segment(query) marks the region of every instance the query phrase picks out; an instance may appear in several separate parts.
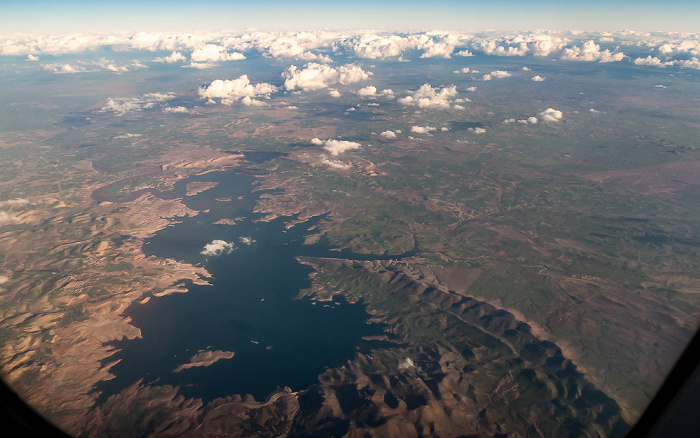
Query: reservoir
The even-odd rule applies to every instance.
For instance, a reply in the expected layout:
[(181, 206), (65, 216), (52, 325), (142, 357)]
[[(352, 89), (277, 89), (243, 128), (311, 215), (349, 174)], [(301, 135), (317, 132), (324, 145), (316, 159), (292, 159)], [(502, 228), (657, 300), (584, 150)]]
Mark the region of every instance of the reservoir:
[[(134, 303), (125, 313), (132, 318), (132, 324), (141, 330), (142, 338), (112, 342), (119, 351), (105, 361), (122, 360), (111, 369), (116, 378), (100, 383), (96, 389), (102, 392), (98, 404), (142, 378), (144, 384), (180, 386), (180, 392), (187, 397), (202, 398), (205, 403), (215, 398), (239, 394), (251, 394), (260, 402), (279, 386), (298, 391), (318, 382), (317, 377), (327, 367), (338, 367), (353, 359), (356, 352), (390, 344), (386, 342), (364, 341), (361, 337), (385, 334), (381, 324), (367, 324), (368, 315), (362, 303), (349, 304), (339, 295), (331, 302), (313, 302), (308, 299), (295, 299), (300, 290), (311, 286), (311, 268), (298, 262), (296, 258), (301, 255), (363, 259), (399, 258), (410, 254), (378, 257), (335, 251), (323, 240), (313, 245), (303, 245), (304, 237), (321, 218), (317, 217), (286, 230), (285, 222), (291, 218), (281, 218), (268, 222), (255, 222), (261, 216), (251, 213), (256, 200), (261, 193), (252, 191), (255, 177), (231, 171), (209, 173), (178, 182), (169, 197), (183, 196), (185, 184), (196, 181), (218, 182), (216, 186), (192, 196), (183, 197), (183, 202), (190, 207), (204, 212), (194, 217), (177, 218), (179, 222), (160, 231), (143, 245), (146, 255), (153, 255), (205, 266), (211, 276), (211, 286), (200, 286), (187, 283), (188, 292), (152, 298), (144, 304)], [(201, 350), (233, 352), (234, 356), (211, 364), (173, 372)], [(222, 251), (202, 254), (206, 245), (216, 241), (224, 242)], [(219, 220), (239, 218), (234, 225), (213, 224)]]

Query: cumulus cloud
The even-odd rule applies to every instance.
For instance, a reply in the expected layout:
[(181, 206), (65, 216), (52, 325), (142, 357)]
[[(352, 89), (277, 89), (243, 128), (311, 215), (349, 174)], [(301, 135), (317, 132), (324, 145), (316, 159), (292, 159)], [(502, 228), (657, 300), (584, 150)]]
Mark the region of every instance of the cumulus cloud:
[(200, 254), (207, 256), (218, 256), (226, 254), (230, 254), (235, 248), (233, 243), (222, 240), (214, 240), (210, 243), (206, 244)]
[(537, 82), (541, 82), (545, 80), (545, 77), (542, 77), (538, 75), (537, 75), (533, 77), (532, 76), (531, 80)]
[(80, 73), (100, 71), (111, 71), (117, 73), (122, 73), (138, 69), (147, 68), (147, 66), (137, 61), (134, 61), (128, 64), (122, 64), (103, 58), (99, 59), (99, 60), (87, 62), (88, 61), (79, 61), (75, 64), (63, 63), (40, 64), (43, 69), (54, 73), (65, 74)]
[(241, 236), (240, 238), (239, 236), (239, 241), (243, 244), (247, 246), (253, 246), (251, 245), (257, 241), (251, 237), (247, 236)]
[(491, 77), (494, 78), (505, 78), (513, 76), (508, 72), (506, 71), (497, 70), (495, 71), (490, 72)]
[(126, 139), (137, 138), (142, 136), (142, 134), (128, 133), (126, 134), (118, 135), (113, 138), (116, 139)]
[(340, 169), (348, 169), (352, 167), (350, 164), (343, 163), (342, 161), (328, 159), (327, 157), (323, 156), (321, 160), (321, 163), (333, 168)]
[(457, 56), (461, 56), (466, 57), (475, 56), (470, 51), (466, 50), (462, 50), (454, 54)]
[(26, 59), (29, 61), (38, 61), (39, 59), (38, 57), (32, 54), (28, 54)]
[(357, 92), (358, 95), (364, 97), (373, 97), (377, 95), (377, 89), (374, 85), (373, 87), (372, 85), (359, 89)]
[(563, 116), (561, 111), (556, 110), (552, 108), (549, 108), (544, 111), (540, 113), (539, 114), (545, 122), (557, 122), (561, 120)]
[(180, 106), (176, 106), (178, 107), (167, 107), (163, 108), (164, 113), (165, 112), (172, 113), (189, 113), (189, 111), (186, 107)]
[(398, 102), (405, 105), (414, 106), (421, 108), (449, 108), (450, 106), (451, 100), (457, 93), (455, 85), (440, 89), (431, 87), (429, 84), (424, 84), (417, 90), (413, 92), (408, 96), (398, 99)]
[(415, 367), (415, 365), (411, 358), (406, 358), (401, 362), (399, 363), (398, 368), (400, 370), (405, 370), (410, 369)]
[(475, 127), (477, 128), (468, 128), (468, 131), (471, 131), (477, 134), (481, 134), (486, 132), (486, 129), (479, 127)]
[(463, 67), (463, 68), (458, 70), (454, 70), (453, 73), (457, 74), (462, 73), (470, 73), (470, 71), (471, 71), (469, 67)]
[(388, 130), (378, 134), (388, 139), (392, 139), (396, 138), (396, 133), (390, 130)]
[(359, 149), (361, 146), (361, 144), (356, 142), (332, 139), (322, 140), (314, 137), (311, 141), (312, 144), (319, 145), (323, 145), (323, 149), (327, 151), (332, 155), (336, 156), (349, 150)]
[(529, 124), (527, 123), (536, 124), (539, 120), (535, 117), (530, 117), (526, 119), (521, 119), (517, 120), (513, 118), (506, 119), (502, 122), (505, 124), (514, 124), (512, 123)]
[(564, 49), (561, 58), (563, 60), (588, 61), (598, 61), (602, 63), (621, 61), (625, 56), (623, 52), (612, 53), (609, 49), (600, 52), (600, 46), (592, 40), (588, 40), (581, 47), (575, 46)]
[(154, 62), (165, 63), (173, 63), (181, 61), (186, 61), (186, 57), (179, 52), (173, 51), (171, 54), (165, 57), (159, 57), (154, 60)]
[(348, 64), (335, 68), (329, 66), (324, 64), (312, 63), (308, 63), (301, 69), (293, 65), (283, 72), (282, 77), (285, 78), (285, 88), (290, 91), (300, 87), (303, 91), (322, 89), (339, 83), (343, 85), (362, 81), (368, 79), (371, 72), (364, 72), (361, 67), (353, 64)]
[(76, 65), (72, 65), (67, 63), (53, 63), (51, 64), (42, 64), (41, 67), (45, 70), (55, 73), (59, 73), (66, 74), (87, 72), (89, 70), (85, 67)]
[(268, 83), (251, 84), (246, 74), (234, 80), (224, 80), (218, 79), (212, 82), (207, 86), (200, 87), (198, 92), (200, 97), (205, 98), (212, 102), (218, 101), (223, 104), (228, 105), (240, 100), (246, 105), (260, 105), (262, 102), (252, 99), (256, 97), (263, 97), (268, 98), (271, 93), (276, 92), (278, 88)]
[(4, 211), (0, 211), (0, 223), (5, 222), (9, 222), (18, 221), (21, 219), (17, 216)]
[(414, 126), (411, 128), (411, 132), (421, 134), (426, 134), (433, 131), (437, 131), (435, 127), (427, 126), (423, 127), (419, 126)]
[(0, 201), (0, 207), (25, 205), (29, 203), (30, 202), (26, 199), (22, 198), (13, 198), (15, 199), (11, 199), (4, 201)]
[(329, 95), (332, 97), (340, 97), (341, 95), (341, 93), (336, 89), (332, 89), (329, 91)]
[(100, 112), (112, 112), (119, 116), (124, 115), (129, 112), (140, 111), (146, 109), (153, 109), (163, 102), (173, 99), (176, 95), (173, 93), (149, 93), (136, 98), (110, 98), (105, 106), (101, 108)]
[(246, 58), (242, 53), (236, 52), (229, 53), (226, 48), (219, 45), (212, 44), (208, 44), (193, 51), (190, 56), (191, 61), (195, 63), (211, 63), (236, 60), (242, 60)]
[(633, 62), (637, 65), (657, 66), (662, 67), (672, 65), (675, 63), (672, 61), (663, 62), (661, 59), (650, 55), (645, 58), (636, 58)]

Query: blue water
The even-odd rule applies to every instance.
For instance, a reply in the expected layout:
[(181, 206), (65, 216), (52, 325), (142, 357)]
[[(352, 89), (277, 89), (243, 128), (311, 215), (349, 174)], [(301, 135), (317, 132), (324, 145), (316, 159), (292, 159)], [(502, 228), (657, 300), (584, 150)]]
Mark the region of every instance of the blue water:
[[(349, 304), (340, 295), (330, 303), (314, 303), (307, 299), (295, 299), (300, 289), (312, 286), (308, 276), (313, 270), (295, 260), (298, 255), (331, 256), (364, 259), (373, 257), (335, 251), (324, 241), (314, 245), (302, 245), (304, 234), (322, 218), (313, 218), (286, 231), (283, 218), (268, 222), (253, 222), (258, 216), (251, 212), (258, 194), (250, 193), (255, 177), (229, 171), (205, 174), (179, 183), (174, 192), (182, 192), (185, 183), (192, 181), (218, 181), (217, 187), (185, 199), (187, 206), (210, 211), (191, 218), (180, 218), (180, 223), (162, 229), (144, 245), (145, 253), (203, 265), (212, 276), (212, 286), (198, 286), (186, 282), (189, 292), (154, 298), (144, 304), (134, 304), (125, 312), (141, 330), (143, 338), (113, 343), (120, 351), (104, 362), (123, 359), (111, 369), (117, 378), (99, 384), (97, 390), (103, 392), (98, 403), (142, 378), (145, 383), (177, 385), (184, 396), (201, 398), (206, 401), (235, 394), (251, 394), (258, 400), (264, 399), (279, 386), (290, 386), (295, 392), (317, 382), (317, 377), (327, 367), (342, 366), (358, 352), (389, 343), (362, 341), (361, 336), (384, 334), (382, 325), (366, 323), (368, 316), (362, 303)], [(177, 366), (188, 362), (190, 356), (203, 349), (233, 351), (236, 355), (231, 359), (221, 360), (208, 367), (196, 367), (172, 373)], [(235, 248), (231, 253), (208, 257), (200, 254), (206, 244), (216, 239), (233, 243)], [(246, 217), (234, 226), (211, 224), (220, 218)], [(250, 245), (243, 243), (242, 237), (254, 239)], [(216, 202), (217, 198), (232, 198), (232, 201)]]

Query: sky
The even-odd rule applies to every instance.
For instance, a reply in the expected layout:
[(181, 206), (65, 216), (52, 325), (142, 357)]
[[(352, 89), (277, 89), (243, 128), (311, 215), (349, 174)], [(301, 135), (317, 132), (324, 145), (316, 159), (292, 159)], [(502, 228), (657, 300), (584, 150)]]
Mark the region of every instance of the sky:
[(637, 0), (578, 1), (526, 0), (436, 0), (370, 0), (337, 2), (312, 0), (260, 0), (256, 1), (224, 0), (13, 0), (1, 0), (0, 5), (0, 34), (23, 33), (53, 34), (79, 32), (108, 32), (150, 30), (166, 31), (243, 30), (253, 28), (264, 30), (368, 29), (394, 31), (409, 31), (435, 29), (459, 31), (492, 30), (581, 30), (612, 31), (616, 30), (700, 32), (700, 3), (696, 0), (665, 1)]

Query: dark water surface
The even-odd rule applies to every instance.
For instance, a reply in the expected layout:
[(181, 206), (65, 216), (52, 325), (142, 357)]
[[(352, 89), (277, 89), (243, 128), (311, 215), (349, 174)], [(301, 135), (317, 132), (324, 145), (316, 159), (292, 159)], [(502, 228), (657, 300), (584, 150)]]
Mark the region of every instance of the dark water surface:
[[(382, 325), (368, 324), (364, 304), (348, 304), (340, 295), (331, 303), (314, 303), (307, 299), (294, 300), (300, 289), (310, 287), (310, 267), (298, 263), (295, 257), (301, 255), (370, 259), (400, 258), (416, 251), (396, 256), (375, 257), (332, 250), (326, 242), (303, 246), (303, 237), (321, 218), (313, 218), (286, 231), (284, 219), (254, 223), (253, 205), (260, 193), (250, 193), (255, 177), (230, 171), (208, 173), (177, 183), (175, 193), (181, 192), (188, 181), (218, 181), (219, 186), (183, 199), (187, 205), (198, 210), (210, 209), (193, 218), (180, 218), (181, 222), (159, 231), (144, 247), (145, 253), (204, 265), (213, 277), (211, 286), (188, 285), (189, 292), (154, 298), (144, 304), (134, 304), (125, 313), (133, 319), (132, 324), (141, 329), (143, 338), (112, 343), (121, 350), (105, 362), (123, 359), (111, 369), (117, 378), (98, 384), (97, 390), (103, 391), (98, 404), (141, 378), (147, 383), (178, 385), (185, 396), (202, 398), (205, 402), (221, 396), (250, 393), (261, 401), (278, 386), (289, 386), (295, 391), (316, 383), (318, 375), (327, 367), (341, 366), (356, 353), (385, 343), (362, 341), (361, 336), (384, 334)], [(207, 367), (195, 367), (172, 373), (201, 349), (234, 351), (234, 358), (221, 360)], [(199, 253), (214, 239), (233, 243), (235, 249), (228, 254), (208, 257)], [(237, 225), (212, 225), (217, 219), (244, 217)], [(216, 200), (231, 197), (230, 202)], [(247, 237), (254, 241), (246, 244)]]

